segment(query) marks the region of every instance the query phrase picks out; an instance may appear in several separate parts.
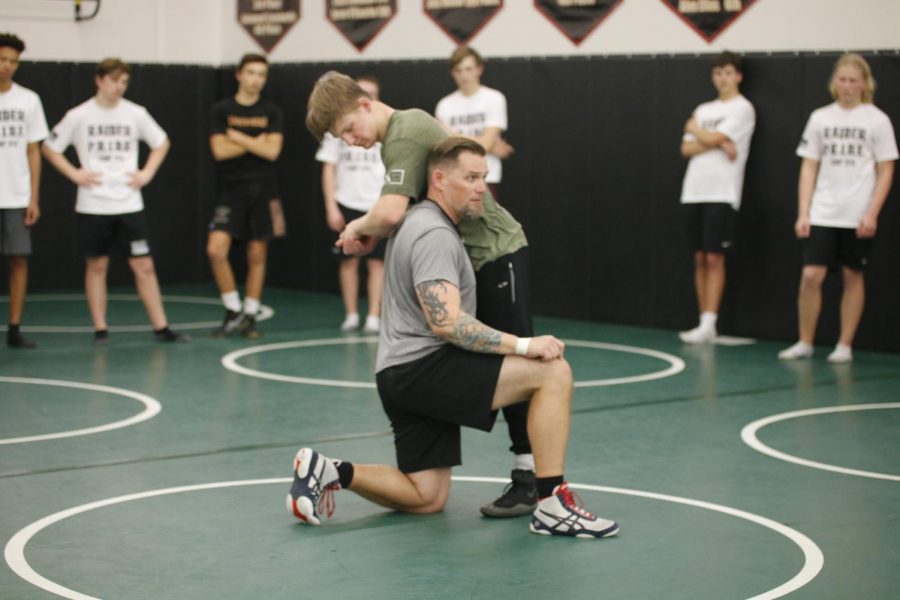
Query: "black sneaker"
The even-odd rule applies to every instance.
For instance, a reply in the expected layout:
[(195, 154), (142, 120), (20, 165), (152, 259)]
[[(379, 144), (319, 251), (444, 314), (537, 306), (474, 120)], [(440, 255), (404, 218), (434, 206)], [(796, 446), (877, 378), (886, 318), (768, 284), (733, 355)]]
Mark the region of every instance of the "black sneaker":
[(218, 338), (224, 337), (234, 332), (237, 328), (241, 320), (242, 313), (226, 309), (224, 318), (222, 324), (211, 332), (211, 337)]
[(480, 510), (484, 516), (496, 518), (514, 517), (532, 514), (536, 507), (538, 499), (535, 475), (531, 470), (514, 469), (511, 474), (511, 481), (506, 487), (502, 495), (497, 499), (490, 503), (483, 505)]
[(243, 314), (236, 328), (239, 334), (243, 337), (249, 339), (259, 339), (263, 334), (257, 329), (256, 319), (255, 315)]
[(168, 326), (160, 330), (154, 330), (154, 336), (157, 341), (166, 343), (175, 342), (191, 342), (191, 336), (172, 331)]
[(33, 340), (23, 337), (20, 332), (16, 330), (17, 331), (8, 331), (7, 336), (7, 346), (15, 348), (36, 348), (37, 344)]

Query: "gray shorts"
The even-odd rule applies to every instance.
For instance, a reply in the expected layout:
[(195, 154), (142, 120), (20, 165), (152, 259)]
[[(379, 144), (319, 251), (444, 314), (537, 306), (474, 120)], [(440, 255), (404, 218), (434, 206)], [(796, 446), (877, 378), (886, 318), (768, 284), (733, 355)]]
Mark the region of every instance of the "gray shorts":
[(17, 209), (0, 209), (0, 254), (11, 256), (29, 256), (32, 252), (30, 228), (26, 227), (24, 223), (26, 208)]

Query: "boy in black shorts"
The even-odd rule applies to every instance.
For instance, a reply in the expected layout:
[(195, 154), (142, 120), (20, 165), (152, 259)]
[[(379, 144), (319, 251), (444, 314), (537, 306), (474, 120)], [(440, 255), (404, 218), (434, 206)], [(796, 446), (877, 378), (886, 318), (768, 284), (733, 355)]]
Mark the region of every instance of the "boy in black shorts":
[(699, 310), (699, 325), (693, 329), (679, 333), (681, 341), (694, 344), (712, 342), (717, 334), (716, 324), (725, 282), (725, 255), (733, 245), (736, 215), (741, 199), (745, 166), (755, 125), (755, 111), (750, 102), (740, 93), (739, 86), (743, 77), (740, 57), (726, 50), (715, 58), (712, 69), (712, 81), (717, 93), (717, 99), (699, 105), (685, 125), (681, 149), (682, 157), (690, 159), (684, 179), (681, 200), (687, 225), (688, 238), (694, 252), (694, 280)]
[[(212, 333), (216, 338), (237, 331), (246, 338), (256, 338), (261, 335), (256, 325), (265, 277), (268, 240), (285, 236), (285, 223), (278, 189), (275, 162), (280, 154), (283, 142), (283, 115), (279, 108), (260, 97), (268, 76), (268, 62), (264, 56), (248, 53), (241, 60), (236, 73), (238, 90), (235, 96), (216, 103), (212, 109), (211, 151), (217, 163), (218, 198), (210, 226), (207, 249), (213, 274), (226, 310), (222, 325)], [(247, 271), (245, 298), (242, 305), (228, 256), (233, 238), (246, 243)]]
[[(136, 287), (158, 340), (164, 342), (187, 341), (191, 338), (169, 329), (149, 244), (141, 188), (150, 183), (168, 152), (170, 143), (166, 134), (144, 108), (123, 98), (130, 79), (130, 67), (120, 59), (109, 58), (97, 65), (95, 80), (97, 91), (95, 96), (69, 111), (53, 129), (51, 137), (43, 143), (42, 152), (49, 162), (78, 187), (76, 209), (81, 250), (86, 258), (85, 288), (95, 332), (95, 344), (108, 342), (108, 328), (106, 318), (107, 294), (106, 279), (111, 248), (115, 247), (124, 252), (135, 277)], [(141, 141), (145, 142), (151, 149), (143, 168), (138, 169), (138, 148)], [(80, 165), (76, 167), (62, 154), (70, 144), (75, 147)]]
[[(539, 500), (532, 514), (530, 529), (533, 533), (598, 539), (618, 534), (617, 523), (600, 518), (578, 507), (563, 475), (573, 385), (571, 369), (563, 357), (564, 344), (553, 336), (519, 337), (492, 328), (475, 319), (475, 273), (456, 227), (463, 220), (483, 215), (487, 170), (484, 148), (467, 138), (449, 138), (435, 145), (428, 159), (428, 189), (426, 198), (411, 207), (389, 241), (386, 260), (384, 303), (376, 369), (379, 396), (393, 427), (398, 466), (359, 464), (330, 459), (307, 447), (298, 451), (294, 463), (294, 481), (287, 499), (288, 509), (304, 523), (318, 525), (322, 516), (330, 516), (334, 509), (333, 492), (346, 488), (382, 506), (405, 512), (422, 514), (442, 511), (449, 496), (452, 467), (461, 463), (460, 426), (491, 430), (497, 411), (504, 406), (529, 401), (528, 428), (533, 447)], [(359, 118), (371, 125), (371, 115), (358, 114)]]

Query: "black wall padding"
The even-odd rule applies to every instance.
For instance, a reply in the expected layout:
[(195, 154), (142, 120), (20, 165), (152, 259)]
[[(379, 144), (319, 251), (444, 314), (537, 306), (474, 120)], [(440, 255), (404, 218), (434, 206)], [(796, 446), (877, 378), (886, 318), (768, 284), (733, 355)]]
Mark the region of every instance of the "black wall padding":
[[(708, 56), (640, 56), (490, 60), (483, 82), (504, 92), (509, 102), (509, 139), (517, 151), (505, 164), (501, 200), (525, 226), (532, 248), (533, 303), (537, 314), (675, 329), (691, 327), (696, 319), (692, 259), (682, 228), (678, 200), (686, 162), (678, 155), (683, 124), (698, 103), (714, 98)], [(738, 218), (737, 245), (728, 260), (728, 279), (719, 327), (724, 333), (789, 341), (796, 337), (796, 293), (800, 272), (800, 246), (793, 234), (799, 164), (794, 151), (810, 111), (831, 101), (825, 86), (836, 54), (793, 54), (746, 56), (743, 91), (757, 109), (757, 126), (748, 163), (743, 206)], [(290, 237), (271, 246), (269, 284), (314, 291), (337, 292), (336, 264), (331, 249), (335, 236), (326, 228), (320, 188), (320, 165), (313, 159), (317, 145), (304, 126), (306, 99), (317, 76), (329, 69), (380, 77), (385, 102), (399, 108), (419, 107), (432, 112), (437, 101), (454, 87), (444, 60), (329, 64), (278, 64), (272, 69), (267, 94), (286, 111), (286, 141), (280, 161), (280, 181)], [(208, 281), (210, 275), (204, 251), (206, 226), (214, 197), (214, 170), (208, 148), (209, 106), (235, 89), (231, 68), (137, 65), (128, 97), (147, 106), (171, 137), (174, 147), (155, 181), (145, 191), (160, 279), (164, 282)], [(860, 348), (900, 351), (900, 276), (900, 182), (884, 206), (867, 281), (867, 305), (856, 341)], [(31, 289), (81, 287), (82, 269), (74, 239), (73, 187), (46, 165), (42, 192), (44, 217), (36, 232)], [(90, 65), (23, 63), (18, 80), (41, 94), (51, 127), (69, 108), (93, 93), (92, 69)], [(875, 99), (900, 130), (900, 55), (868, 55), (880, 86)], [(839, 275), (827, 280), (817, 342), (831, 345), (838, 335)], [(130, 283), (130, 276), (120, 262), (113, 283)]]

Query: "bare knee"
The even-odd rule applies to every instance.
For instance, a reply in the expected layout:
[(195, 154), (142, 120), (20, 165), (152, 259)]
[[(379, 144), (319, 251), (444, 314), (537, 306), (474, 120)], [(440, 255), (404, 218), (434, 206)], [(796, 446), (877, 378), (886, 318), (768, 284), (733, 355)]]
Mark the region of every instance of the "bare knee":
[(147, 256), (143, 257), (140, 257), (129, 259), (129, 265), (136, 276), (144, 277), (155, 276), (155, 268), (154, 263), (151, 257)]
[(108, 269), (108, 257), (95, 257), (87, 259), (86, 264), (86, 273), (90, 276), (105, 276)]
[(249, 242), (247, 249), (247, 265), (253, 267), (258, 267), (265, 266), (267, 254), (267, 246), (265, 242)]
[(564, 358), (560, 358), (544, 363), (549, 370), (550, 374), (549, 377), (555, 382), (560, 385), (571, 386), (573, 383), (573, 373), (570, 365)]
[(14, 273), (19, 272), (27, 272), (27, 265), (28, 267), (27, 257), (23, 256), (8, 256), (8, 262), (10, 271)]
[(449, 495), (440, 491), (436, 491), (429, 493), (424, 493), (419, 489), (422, 505), (404, 508), (404, 512), (415, 514), (432, 514), (440, 512), (445, 508)]
[(808, 291), (817, 290), (821, 287), (827, 273), (826, 267), (804, 267), (801, 276), (801, 280), (800, 284), (801, 290)]

